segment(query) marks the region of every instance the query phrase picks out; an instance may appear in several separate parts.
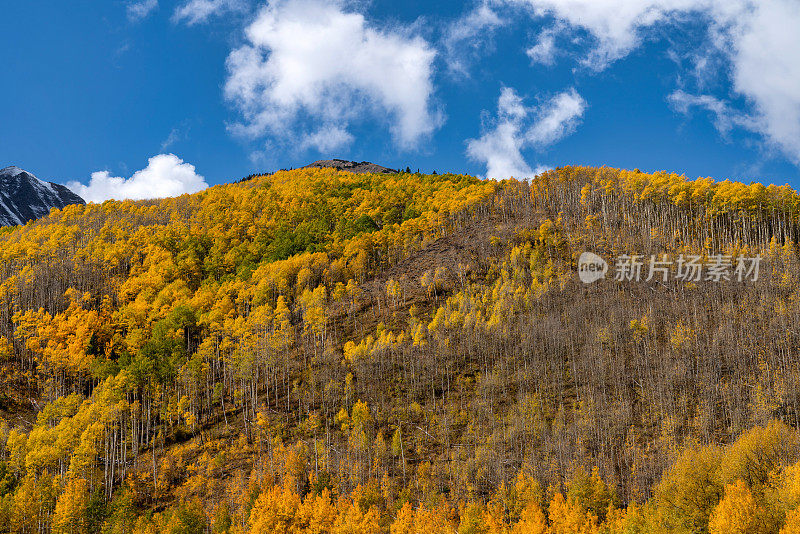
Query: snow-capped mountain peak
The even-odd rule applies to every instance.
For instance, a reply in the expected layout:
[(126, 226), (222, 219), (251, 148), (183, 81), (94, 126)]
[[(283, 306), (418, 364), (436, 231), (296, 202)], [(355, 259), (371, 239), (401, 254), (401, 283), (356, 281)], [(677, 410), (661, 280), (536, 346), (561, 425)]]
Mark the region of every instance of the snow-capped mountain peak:
[(47, 215), (52, 207), (62, 208), (70, 204), (84, 204), (84, 200), (67, 188), (58, 184), (42, 181), (32, 174), (16, 166), (10, 166), (0, 170), (0, 226), (22, 225), (29, 221)]
[(0, 175), (6, 175), (12, 177), (16, 176), (26, 171), (23, 170), (16, 166), (10, 166), (0, 170)]

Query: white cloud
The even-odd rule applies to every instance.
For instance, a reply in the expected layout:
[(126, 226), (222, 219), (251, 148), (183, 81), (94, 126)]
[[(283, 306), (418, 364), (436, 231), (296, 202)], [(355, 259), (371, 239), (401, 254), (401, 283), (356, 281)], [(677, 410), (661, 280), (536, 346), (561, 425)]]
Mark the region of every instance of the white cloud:
[(246, 0), (190, 0), (176, 8), (172, 19), (174, 23), (184, 22), (189, 26), (205, 22), (212, 17), (231, 12), (245, 12), (248, 8), (248, 4)]
[(572, 133), (583, 115), (586, 107), (586, 101), (573, 89), (563, 92), (555, 96), (538, 110), (539, 117), (535, 124), (529, 129), (526, 135), (529, 142), (537, 147), (544, 147), (552, 144)]
[(173, 128), (170, 132), (168, 136), (161, 144), (161, 150), (163, 151), (176, 143), (180, 141), (184, 138), (184, 134), (180, 128)]
[(525, 143), (525, 137), (522, 131), (522, 123), (528, 112), (519, 96), (510, 88), (504, 88), (498, 101), (498, 112), (497, 121), (493, 129), (485, 132), (479, 139), (472, 139), (467, 141), (467, 155), (472, 159), (483, 162), (487, 167), (486, 176), (490, 178), (527, 177), (531, 176), (531, 169), (522, 156), (521, 151)]
[(107, 171), (93, 172), (88, 186), (77, 182), (69, 182), (66, 186), (88, 202), (102, 202), (109, 199), (122, 200), (126, 199), (135, 200), (172, 197), (187, 193), (194, 193), (209, 187), (203, 177), (195, 173), (195, 167), (172, 154), (161, 154), (149, 158), (147, 167), (134, 173), (130, 178), (114, 177)]
[(225, 86), (225, 97), (238, 108), (244, 117), (244, 123), (233, 127), (234, 131), (254, 137), (268, 135), (284, 137), (296, 130), (301, 139), (315, 129), (307, 124), (337, 124), (341, 134), (353, 122), (377, 117), (381, 121), (388, 120), (395, 139), (403, 148), (412, 148), (441, 125), (441, 116), (432, 109), (434, 51), (426, 41), (406, 27), (375, 28), (359, 13), (345, 10), (341, 3), (316, 0), (280, 0), (268, 4), (246, 30), (247, 44), (232, 51), (227, 60), (228, 76)]
[(138, 1), (128, 3), (126, 7), (128, 19), (134, 22), (144, 19), (153, 11), (158, 7), (158, 0), (140, 0)]
[(748, 116), (738, 112), (730, 107), (728, 103), (711, 95), (706, 94), (698, 95), (689, 94), (682, 90), (676, 90), (667, 97), (668, 101), (675, 110), (683, 114), (689, 114), (692, 108), (699, 108), (710, 112), (714, 117), (714, 127), (726, 138), (735, 126), (753, 130), (757, 129), (759, 125)]
[(800, 3), (795, 0), (761, 0), (751, 5), (745, 16), (732, 20), (730, 29), (725, 35), (733, 67), (733, 84), (735, 90), (753, 102), (755, 110), (753, 116), (755, 131), (763, 134), (796, 164), (800, 166), (800, 54)]
[(535, 17), (551, 16), (561, 23), (566, 23), (565, 30), (569, 27), (582, 29), (590, 33), (596, 40), (595, 46), (583, 63), (597, 70), (601, 70), (609, 63), (625, 56), (641, 43), (643, 30), (666, 20), (677, 13), (700, 9), (711, 0), (505, 0), (508, 5), (525, 6), (531, 9)]
[[(526, 178), (545, 171), (548, 167), (540, 166), (533, 171), (522, 155), (522, 150), (527, 147), (545, 148), (572, 132), (585, 111), (586, 104), (582, 97), (573, 89), (556, 95), (537, 108), (528, 108), (512, 88), (504, 88), (498, 100), (498, 114), (493, 128), (488, 130), (478, 139), (472, 139), (467, 141), (467, 154), (470, 158), (484, 163), (487, 168), (486, 176), (490, 178), (505, 178), (509, 177)], [(528, 117), (535, 116), (534, 121), (529, 124)]]
[(551, 28), (540, 33), (536, 44), (525, 51), (533, 63), (538, 63), (549, 66), (554, 64), (557, 51), (555, 44), (555, 31)]
[[(502, 26), (520, 20), (525, 12), (537, 19), (552, 17), (556, 23), (554, 27), (541, 33), (538, 42), (527, 50), (533, 61), (552, 60), (556, 51), (554, 37), (559, 33), (565, 33), (577, 28), (588, 32), (596, 42), (588, 57), (583, 60), (583, 64), (599, 72), (610, 63), (627, 55), (641, 43), (643, 29), (651, 27), (677, 13), (703, 9), (709, 2), (726, 0), (485, 0), (453, 24), (451, 30), (463, 35), (464, 40), (472, 39), (469, 45), (478, 47), (486, 41), (491, 32)], [(513, 16), (502, 16), (508, 10), (513, 11)], [(491, 19), (480, 14), (485, 12), (492, 13)]]
[(304, 136), (300, 144), (301, 149), (313, 148), (322, 153), (328, 153), (345, 147), (351, 144), (354, 139), (350, 133), (340, 127), (333, 125), (326, 125), (313, 132)]
[(445, 52), (445, 58), (450, 71), (462, 75), (467, 75), (468, 71), (467, 66), (470, 54), (474, 55), (478, 50), (484, 46), (485, 42), (494, 30), (507, 22), (499, 16), (495, 9), (487, 3), (488, 0), (453, 22), (446, 28), (443, 40), (443, 45)]
[[(647, 39), (663, 37), (664, 26), (673, 31), (692, 31), (698, 21), (706, 25), (697, 44), (704, 54), (694, 58), (693, 73), (703, 89), (711, 75), (730, 78), (732, 95), (703, 95), (714, 99), (702, 98), (691, 105), (712, 110), (716, 126), (723, 132), (730, 127), (746, 128), (761, 135), (768, 143), (777, 147), (795, 164), (800, 165), (800, 54), (800, 3), (796, 0), (493, 0), (494, 12), (525, 9), (536, 20), (554, 19), (559, 33), (586, 32), (592, 39), (591, 50), (580, 62), (594, 71), (603, 70), (611, 63), (628, 55)], [(533, 60), (549, 59), (556, 51), (546, 30), (536, 45), (529, 49)], [(747, 116), (714, 111), (731, 96), (741, 99), (748, 106)], [(511, 20), (498, 15), (499, 20)]]
[[(687, 114), (691, 107), (699, 107), (712, 112), (717, 115), (727, 115), (728, 111), (728, 107), (726, 103), (710, 95), (693, 95), (681, 90), (676, 90), (668, 96), (668, 100), (673, 107), (681, 113)], [(721, 129), (728, 131), (730, 126)]]

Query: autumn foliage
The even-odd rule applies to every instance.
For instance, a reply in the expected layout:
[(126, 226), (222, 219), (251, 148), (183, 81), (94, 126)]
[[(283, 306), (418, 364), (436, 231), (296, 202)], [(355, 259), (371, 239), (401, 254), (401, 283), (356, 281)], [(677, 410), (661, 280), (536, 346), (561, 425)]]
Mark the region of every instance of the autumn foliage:
[[(73, 206), (0, 234), (0, 417), (0, 531), (86, 533), (226, 532), (345, 533), (471, 533), (800, 532), (800, 360), (800, 261), (800, 196), (790, 188), (602, 168), (564, 167), (527, 182), (493, 182), (460, 175), (360, 175), (320, 168), (281, 172), (172, 199)], [(765, 260), (759, 281), (618, 283), (611, 277), (586, 286), (577, 279), (576, 260), (587, 249), (609, 259), (621, 254), (761, 255)]]

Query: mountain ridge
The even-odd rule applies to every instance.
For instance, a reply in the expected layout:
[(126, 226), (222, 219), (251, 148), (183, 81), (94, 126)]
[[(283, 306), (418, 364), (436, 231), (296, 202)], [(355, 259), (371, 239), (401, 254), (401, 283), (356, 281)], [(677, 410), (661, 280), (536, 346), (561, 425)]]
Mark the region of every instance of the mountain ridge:
[(337, 170), (358, 173), (376, 173), (380, 174), (389, 173), (396, 173), (399, 171), (367, 161), (359, 162), (335, 158), (324, 160), (318, 160), (304, 166), (303, 168), (333, 168)]
[(53, 207), (62, 208), (71, 204), (86, 204), (83, 199), (63, 185), (41, 180), (32, 174), (14, 165), (0, 169), (0, 226), (11, 226), (22, 225), (31, 220), (39, 218), (47, 214)]

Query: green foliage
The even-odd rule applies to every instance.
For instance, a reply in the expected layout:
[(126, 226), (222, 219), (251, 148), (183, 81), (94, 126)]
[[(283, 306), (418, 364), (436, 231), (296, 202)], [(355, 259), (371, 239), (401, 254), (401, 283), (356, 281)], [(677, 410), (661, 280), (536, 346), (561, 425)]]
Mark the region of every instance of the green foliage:
[(13, 493), (17, 486), (19, 481), (13, 472), (9, 468), (7, 462), (3, 461), (0, 461), (0, 498), (2, 498), (9, 494)]

